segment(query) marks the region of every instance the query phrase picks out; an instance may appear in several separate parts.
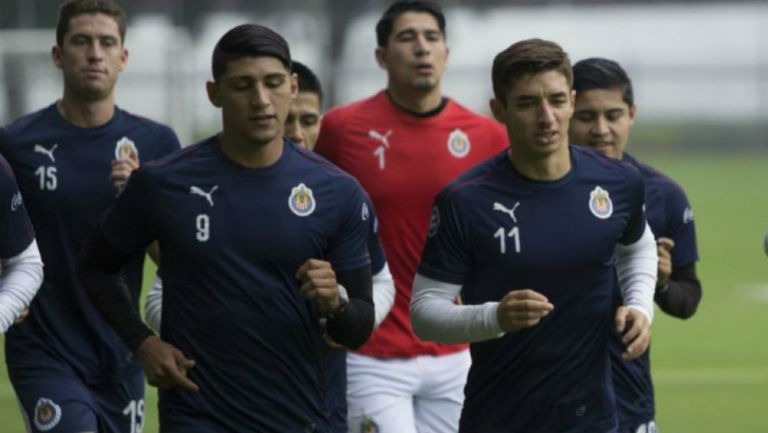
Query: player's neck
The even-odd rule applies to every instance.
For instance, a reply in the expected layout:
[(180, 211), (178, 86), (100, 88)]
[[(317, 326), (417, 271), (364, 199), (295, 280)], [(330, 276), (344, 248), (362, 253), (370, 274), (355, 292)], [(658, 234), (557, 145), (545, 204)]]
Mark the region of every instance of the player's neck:
[(570, 172), (572, 165), (570, 151), (567, 143), (555, 152), (544, 156), (538, 155), (532, 155), (522, 151), (516, 150), (514, 146), (510, 147), (508, 154), (508, 158), (514, 168), (522, 175), (530, 179), (542, 181), (556, 181), (566, 176)]
[(87, 101), (74, 96), (65, 91), (64, 96), (57, 103), (57, 109), (61, 116), (70, 123), (78, 127), (87, 128), (102, 126), (111, 120), (114, 114), (115, 107), (114, 94), (104, 99), (93, 101)]
[(390, 83), (387, 89), (387, 93), (394, 103), (405, 110), (414, 113), (426, 113), (434, 110), (438, 108), (442, 102), (442, 94), (439, 86), (427, 91), (421, 91), (410, 88), (405, 88), (396, 86)]
[(226, 131), (222, 131), (219, 137), (220, 149), (225, 156), (237, 164), (249, 168), (263, 168), (268, 167), (274, 164), (279, 160), (283, 153), (283, 141), (282, 136), (279, 136), (268, 143), (264, 144), (258, 143), (251, 143), (244, 139), (226, 133)]

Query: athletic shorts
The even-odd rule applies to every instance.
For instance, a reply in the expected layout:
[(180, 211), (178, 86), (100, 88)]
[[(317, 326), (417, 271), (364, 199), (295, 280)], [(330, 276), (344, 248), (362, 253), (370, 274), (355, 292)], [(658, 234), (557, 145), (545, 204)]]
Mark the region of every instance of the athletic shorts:
[(119, 383), (95, 384), (85, 384), (67, 365), (56, 365), (52, 365), (46, 368), (32, 367), (19, 371), (9, 371), (9, 375), (22, 409), (23, 416), (29, 432), (61, 433), (82, 432), (117, 433), (140, 433), (143, 429), (145, 408), (144, 395), (144, 376), (141, 370)]

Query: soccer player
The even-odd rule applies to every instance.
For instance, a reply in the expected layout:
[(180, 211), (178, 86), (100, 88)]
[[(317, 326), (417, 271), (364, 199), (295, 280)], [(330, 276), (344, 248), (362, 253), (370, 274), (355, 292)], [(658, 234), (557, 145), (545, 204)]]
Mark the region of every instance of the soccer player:
[[(636, 170), (585, 149), (568, 146), (568, 123), (573, 111), (572, 71), (567, 54), (554, 42), (532, 39), (515, 43), (495, 56), (492, 71), (494, 98), (490, 103), (494, 116), (507, 125), (510, 148), (470, 170), (442, 190), (436, 199), (423, 256), (415, 278), (411, 314), (414, 330), (422, 339), (447, 342), (471, 342), (472, 364), (465, 391), (466, 399), (460, 422), (460, 432), (482, 433), (487, 432), (606, 432), (616, 430), (615, 405), (611, 384), (608, 348), (609, 322), (622, 334), (627, 358), (637, 357), (647, 348), (657, 261), (654, 241), (643, 214), (643, 182)], [(624, 305), (614, 309), (611, 300), (616, 274), (624, 292)], [(461, 292), (464, 305), (456, 305), (453, 300)]]
[[(299, 89), (297, 96), (291, 104), (285, 124), (284, 137), (301, 146), (311, 150), (315, 144), (320, 127), (322, 99), (322, 88), (315, 74), (305, 65), (292, 59), (292, 71), (297, 77)], [(342, 432), (347, 430), (346, 374), (346, 353), (343, 347), (330, 340), (326, 352), (326, 359), (328, 363), (326, 381), (326, 392), (330, 405), (332, 432)], [(378, 226), (375, 216), (372, 212), (368, 241), (368, 247), (371, 259), (373, 297), (375, 314), (374, 329), (379, 326), (390, 310), (395, 296), (394, 282), (391, 275), (377, 235)], [(154, 330), (160, 333), (162, 312), (162, 281), (157, 277), (146, 298), (145, 309), (145, 321)]]
[[(167, 127), (124, 111), (115, 105), (114, 86), (128, 59), (128, 52), (124, 47), (126, 20), (124, 11), (112, 0), (71, 0), (60, 7), (52, 58), (54, 63), (63, 72), (63, 98), (46, 108), (20, 118), (0, 131), (0, 151), (12, 166), (33, 225), (45, 267), (43, 283), (30, 308), (30, 316), (19, 325), (12, 327), (6, 337), (6, 358), (10, 378), (32, 431), (75, 432), (140, 431), (143, 420), (144, 377), (139, 363), (93, 307), (76, 278), (75, 259), (87, 234), (114, 200), (118, 191), (109, 176), (113, 159), (133, 154), (143, 161), (150, 161), (180, 148), (175, 134)], [(131, 288), (134, 306), (138, 305), (143, 255), (133, 256), (123, 271)]]
[(0, 268), (0, 334), (4, 334), (13, 324), (21, 321), (25, 317), (28, 307), (43, 281), (43, 266), (31, 223), (28, 216), (12, 170), (5, 159), (0, 155), (0, 202), (3, 206), (0, 211)]
[(322, 118), (322, 104), (323, 96), (321, 84), (319, 80), (312, 70), (302, 63), (294, 61), (292, 67), (293, 72), (297, 75), (299, 90), (296, 98), (292, 103), (285, 124), (285, 137), (302, 147), (312, 151), (317, 141), (320, 130)]
[[(624, 151), (634, 122), (636, 110), (630, 78), (619, 64), (611, 60), (600, 58), (590, 58), (576, 63), (573, 68), (576, 97), (574, 114), (570, 122), (569, 134), (572, 143), (587, 146), (609, 157), (626, 162), (639, 170), (645, 182), (645, 199), (647, 220), (656, 238), (658, 257), (657, 283), (654, 298), (663, 311), (675, 317), (686, 319), (694, 315), (703, 292), (694, 266), (698, 258), (692, 208), (684, 191), (678, 184), (651, 167), (637, 160)], [(621, 358), (622, 346), (619, 335), (614, 335), (612, 342), (613, 379), (619, 413), (620, 433), (656, 432), (653, 388), (648, 351), (631, 362)]]
[(448, 345), (421, 341), (412, 331), (408, 314), (412, 282), (426, 235), (430, 211), (435, 194), (451, 180), (473, 165), (504, 149), (507, 143), (503, 127), (492, 119), (475, 114), (442, 94), (440, 85), (448, 57), (443, 13), (437, 4), (421, 1), (397, 1), (385, 11), (376, 28), (377, 40), (376, 59), (388, 76), (387, 88), (368, 98), (331, 110), (324, 116), (316, 151), (356, 177), (371, 196), (381, 223), (380, 235), (395, 282), (396, 296), (392, 311), (361, 350), (348, 354), (348, 399), (350, 432), (377, 428), (381, 433), (456, 432), (463, 399), (463, 388), (470, 361), (466, 345)]
[[(160, 424), (163, 432), (196, 431), (331, 431), (331, 416), (325, 394), (324, 331), (318, 320), (325, 316), (327, 336), (346, 347), (357, 348), (367, 340), (373, 327), (374, 314), (371, 296), (371, 274), (366, 241), (372, 213), (363, 190), (354, 179), (323, 159), (283, 138), (283, 129), (289, 106), (297, 91), (288, 45), (281, 36), (266, 27), (248, 24), (232, 28), (218, 41), (212, 56), (213, 81), (206, 83), (211, 104), (222, 109), (222, 132), (156, 163), (145, 164), (134, 173), (101, 224), (91, 234), (80, 260), (80, 276), (91, 299), (117, 333), (143, 362), (149, 383), (159, 387)], [(145, 326), (133, 307), (119, 269), (129, 256), (140, 252), (154, 239), (159, 239), (164, 296), (161, 339)]]

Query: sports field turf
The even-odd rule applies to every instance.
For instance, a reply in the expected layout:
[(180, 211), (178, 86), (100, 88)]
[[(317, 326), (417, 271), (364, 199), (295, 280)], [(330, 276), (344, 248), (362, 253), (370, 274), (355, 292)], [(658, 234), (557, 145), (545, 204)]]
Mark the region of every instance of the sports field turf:
[[(697, 315), (685, 322), (665, 316), (658, 309), (653, 328), (652, 359), (657, 395), (657, 421), (663, 433), (768, 433), (768, 272), (768, 259), (762, 250), (763, 233), (768, 226), (768, 153), (756, 154), (712, 154), (680, 156), (635, 155), (660, 169), (683, 185), (694, 208), (701, 259), (697, 266), (705, 294)], [(23, 428), (14, 395), (7, 379), (3, 360), (0, 355), (0, 433), (22, 432)], [(147, 416), (144, 432), (157, 432), (155, 389), (149, 388), (147, 398)]]

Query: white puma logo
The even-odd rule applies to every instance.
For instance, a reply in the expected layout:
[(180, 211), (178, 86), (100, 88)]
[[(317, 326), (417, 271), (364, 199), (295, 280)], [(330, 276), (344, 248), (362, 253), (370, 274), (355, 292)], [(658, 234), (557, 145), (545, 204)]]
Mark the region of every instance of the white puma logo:
[(390, 146), (388, 140), (388, 139), (392, 132), (390, 128), (386, 133), (382, 134), (374, 130), (370, 130), (368, 136), (369, 134), (369, 137), (379, 141), (385, 146), (383, 147), (389, 148)]
[(56, 149), (58, 146), (58, 144), (54, 144), (51, 148), (50, 150), (46, 149), (46, 148), (39, 144), (35, 144), (34, 148), (33, 149), (34, 152), (41, 153), (46, 155), (50, 158), (51, 162), (55, 163), (55, 159), (53, 153)]
[(215, 185), (209, 192), (205, 192), (205, 191), (198, 187), (194, 185), (190, 187), (190, 193), (204, 197), (209, 203), (212, 208), (214, 204), (212, 197), (212, 195), (219, 185)]
[(516, 217), (514, 213), (516, 209), (520, 204), (520, 202), (516, 202), (512, 209), (511, 210), (507, 208), (502, 204), (497, 202), (494, 202), (493, 206), (493, 210), (496, 211), (500, 211), (508, 214), (512, 219), (514, 223), (517, 223)]

